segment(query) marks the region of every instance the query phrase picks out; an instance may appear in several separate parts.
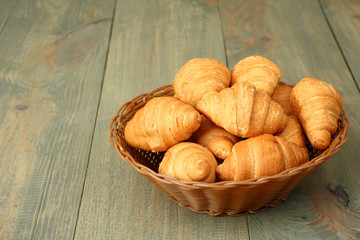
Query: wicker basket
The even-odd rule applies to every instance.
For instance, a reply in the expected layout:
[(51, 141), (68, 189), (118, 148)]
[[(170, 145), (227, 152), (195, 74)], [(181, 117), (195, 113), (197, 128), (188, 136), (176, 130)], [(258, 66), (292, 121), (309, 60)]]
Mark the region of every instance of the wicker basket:
[(147, 94), (143, 94), (124, 104), (112, 120), (110, 128), (110, 136), (112, 144), (120, 156), (146, 178), (149, 180), (165, 194), (180, 205), (196, 212), (205, 213), (215, 216), (220, 215), (244, 215), (250, 213), (257, 213), (267, 208), (276, 206), (288, 197), (290, 192), (307, 176), (323, 163), (331, 156), (338, 152), (347, 139), (347, 134), (349, 127), (349, 122), (343, 111), (338, 124), (338, 129), (332, 140), (330, 146), (324, 151), (319, 151), (309, 147), (310, 151), (311, 160), (307, 163), (301, 166), (289, 169), (273, 176), (259, 177), (259, 178), (236, 182), (230, 181), (226, 181), (211, 183), (189, 182), (175, 179), (165, 175), (157, 173), (158, 167), (163, 157), (164, 153), (158, 153), (137, 149), (130, 146), (125, 142), (124, 135), (124, 128), (128, 121), (132, 118), (136, 111), (142, 107), (151, 99), (155, 97), (169, 95), (175, 95), (171, 84), (156, 89)]

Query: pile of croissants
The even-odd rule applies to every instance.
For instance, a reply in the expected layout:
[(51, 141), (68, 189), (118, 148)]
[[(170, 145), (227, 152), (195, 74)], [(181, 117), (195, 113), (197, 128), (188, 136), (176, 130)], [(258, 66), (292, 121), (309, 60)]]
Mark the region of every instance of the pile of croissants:
[(158, 172), (181, 180), (206, 182), (211, 183), (217, 181), (240, 181), (265, 176), (271, 176), (293, 167), (299, 166), (309, 161), (309, 151), (306, 144), (306, 138), (315, 149), (324, 150), (329, 146), (332, 135), (336, 132), (340, 116), (343, 110), (343, 104), (341, 96), (333, 86), (323, 81), (312, 78), (304, 78), (293, 87), (279, 83), (282, 73), (276, 64), (261, 56), (250, 56), (239, 61), (231, 71), (219, 61), (209, 58), (195, 58), (190, 60), (179, 70), (174, 79), (173, 84), (175, 95), (155, 97), (148, 101), (144, 107), (137, 111), (125, 127), (124, 134), (126, 142), (133, 147), (154, 152), (166, 152), (159, 166)]

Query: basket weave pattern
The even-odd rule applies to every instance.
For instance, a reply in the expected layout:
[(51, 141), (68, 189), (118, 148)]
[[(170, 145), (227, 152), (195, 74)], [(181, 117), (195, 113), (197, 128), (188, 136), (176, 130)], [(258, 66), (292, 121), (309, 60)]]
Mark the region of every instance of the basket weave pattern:
[(221, 215), (242, 215), (259, 212), (267, 208), (276, 206), (282, 201), (286, 199), (289, 194), (302, 180), (316, 169), (330, 157), (338, 152), (347, 139), (347, 133), (350, 125), (344, 111), (339, 119), (337, 132), (334, 136), (330, 145), (326, 150), (322, 151), (314, 149), (309, 146), (310, 154), (310, 161), (302, 166), (289, 169), (273, 176), (261, 177), (244, 181), (232, 182), (234, 181), (224, 181), (213, 183), (189, 182), (175, 179), (165, 175), (157, 173), (159, 165), (165, 153), (151, 152), (134, 148), (130, 146), (125, 142), (124, 133), (124, 128), (128, 121), (133, 117), (137, 110), (143, 107), (150, 99), (160, 96), (172, 96), (174, 93), (172, 85), (165, 85), (146, 94), (143, 94), (124, 104), (112, 120), (110, 128), (110, 139), (113, 146), (122, 159), (127, 162), (146, 178), (149, 180), (165, 194), (180, 205), (191, 210), (202, 213), (206, 213), (214, 216)]

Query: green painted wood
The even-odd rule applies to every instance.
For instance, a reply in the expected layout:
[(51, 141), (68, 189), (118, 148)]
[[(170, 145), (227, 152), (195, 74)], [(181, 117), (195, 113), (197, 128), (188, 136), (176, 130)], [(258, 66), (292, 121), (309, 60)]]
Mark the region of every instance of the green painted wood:
[(358, 66), (360, 65), (360, 60), (359, 56), (360, 52), (360, 46), (358, 43), (360, 36), (360, 2), (353, 0), (320, 0), (321, 5), (324, 10), (324, 12), (339, 45), (343, 53), (348, 65), (359, 88), (360, 84), (360, 70)]
[(16, 5), (17, 1), (16, 0), (12, 1), (5, 0), (1, 0), (0, 3), (1, 8), (0, 9), (0, 36), (2, 32), (13, 10), (15, 5)]
[(14, 8), (0, 37), (0, 209), (0, 239), (69, 239), (73, 238), (90, 149), (101, 90), (114, 5), (114, 1), (74, 1), (70, 0), (54, 1), (23, 1)]
[(241, 59), (247, 56), (257, 54), (262, 55), (274, 61), (281, 69), (283, 73), (282, 81), (293, 84), (305, 77), (313, 77), (321, 79), (334, 85), (342, 95), (346, 112), (351, 124), (348, 141), (345, 146), (298, 186), (290, 195), (287, 201), (272, 209), (248, 217), (250, 239), (355, 239), (360, 237), (360, 195), (359, 176), (360, 164), (359, 160), (360, 152), (358, 141), (360, 137), (360, 113), (359, 108), (360, 96), (345, 61), (328, 25), (318, 1), (309, 0), (303, 1), (268, 1), (264, 0), (248, 1), (227, 0), (219, 1), (219, 5), (224, 32), (225, 43), (229, 66), (233, 66)]
[(172, 83), (175, 74), (186, 61), (195, 57), (211, 57), (226, 62), (218, 9), (214, 1), (182, 1), (178, 0), (156, 1), (136, 0), (138, 1), (118, 1), (116, 11), (104, 83), (86, 180), (75, 237), (77, 239), (248, 239), (246, 217), (212, 217), (208, 215), (199, 214), (183, 208), (171, 200), (118, 156), (110, 143), (109, 136), (109, 124), (122, 104), (138, 95), (149, 91), (162, 85)]

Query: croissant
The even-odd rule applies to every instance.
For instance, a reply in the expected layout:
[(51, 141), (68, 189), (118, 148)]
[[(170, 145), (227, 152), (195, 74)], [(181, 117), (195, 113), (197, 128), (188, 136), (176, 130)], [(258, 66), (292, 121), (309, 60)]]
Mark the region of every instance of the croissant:
[(190, 141), (197, 143), (203, 146), (208, 148), (217, 158), (223, 160), (229, 155), (234, 144), (239, 141), (238, 137), (233, 135), (222, 128), (217, 126), (204, 116), (202, 114), (202, 120), (199, 129), (195, 132), (193, 134), (189, 140)]
[(195, 107), (204, 94), (211, 91), (215, 91), (217, 92), (229, 86), (231, 81), (231, 76), (230, 72), (226, 66), (220, 62), (214, 59), (208, 58), (195, 58), (188, 61), (179, 71), (176, 75), (173, 82), (174, 91), (176, 97), (185, 102)]
[(242, 141), (235, 144), (231, 153), (228, 158), (226, 158), (224, 162), (216, 168), (216, 173), (221, 180), (227, 180), (240, 181), (265, 176), (271, 176), (290, 168), (298, 166), (308, 161), (308, 155), (305, 154), (299, 146), (290, 143), (284, 138), (280, 136), (274, 136), (270, 134), (265, 134)]
[(240, 81), (244, 81), (253, 84), (256, 88), (256, 90), (266, 92), (270, 97), (278, 83), (278, 82), (282, 75), (281, 71), (278, 66), (271, 61), (261, 56), (251, 56), (245, 58), (241, 60), (235, 65), (231, 71), (231, 75), (232, 79), (231, 85), (233, 85)]
[(285, 112), (285, 114), (290, 115), (294, 114), (290, 101), (290, 98), (292, 87), (287, 85), (278, 85), (273, 92), (272, 97), (272, 98), (274, 101), (279, 103), (283, 108)]
[(306, 140), (303, 129), (302, 129), (301, 125), (295, 115), (292, 115), (288, 117), (286, 126), (285, 127), (282, 131), (276, 134), (277, 136), (281, 136), (285, 138), (288, 142), (295, 144), (298, 146), (307, 148), (306, 147)]
[(164, 157), (160, 163), (158, 172), (175, 178), (180, 180), (193, 181), (198, 181), (211, 183), (215, 182), (216, 176), (215, 172), (218, 164), (215, 158), (210, 151), (206, 148), (198, 144), (189, 142), (183, 142), (173, 146), (165, 153)]
[(189, 138), (199, 127), (201, 122), (201, 114), (189, 105), (181, 101), (174, 97), (166, 96), (162, 97), (156, 97), (147, 102), (145, 106), (136, 112), (133, 118), (126, 125), (124, 133), (126, 142), (133, 147), (156, 152), (161, 151), (165, 151), (170, 147)]
[(223, 128), (234, 135), (245, 138), (257, 136), (266, 133), (273, 134), (282, 130), (286, 124), (286, 116), (282, 107), (277, 103), (271, 100), (271, 97), (267, 94), (261, 91), (256, 91), (254, 86), (252, 84), (244, 82), (239, 82), (234, 85), (219, 92), (211, 92), (203, 96), (203, 98), (198, 102), (197, 109), (217, 125)]
[(292, 106), (295, 113), (298, 117), (303, 128), (312, 146), (317, 149), (321, 150), (325, 149), (330, 145), (331, 137), (336, 131), (338, 126), (338, 120), (343, 109), (343, 102), (341, 97), (337, 90), (331, 85), (318, 79), (310, 78), (304, 78), (295, 85), (291, 93), (290, 100)]

